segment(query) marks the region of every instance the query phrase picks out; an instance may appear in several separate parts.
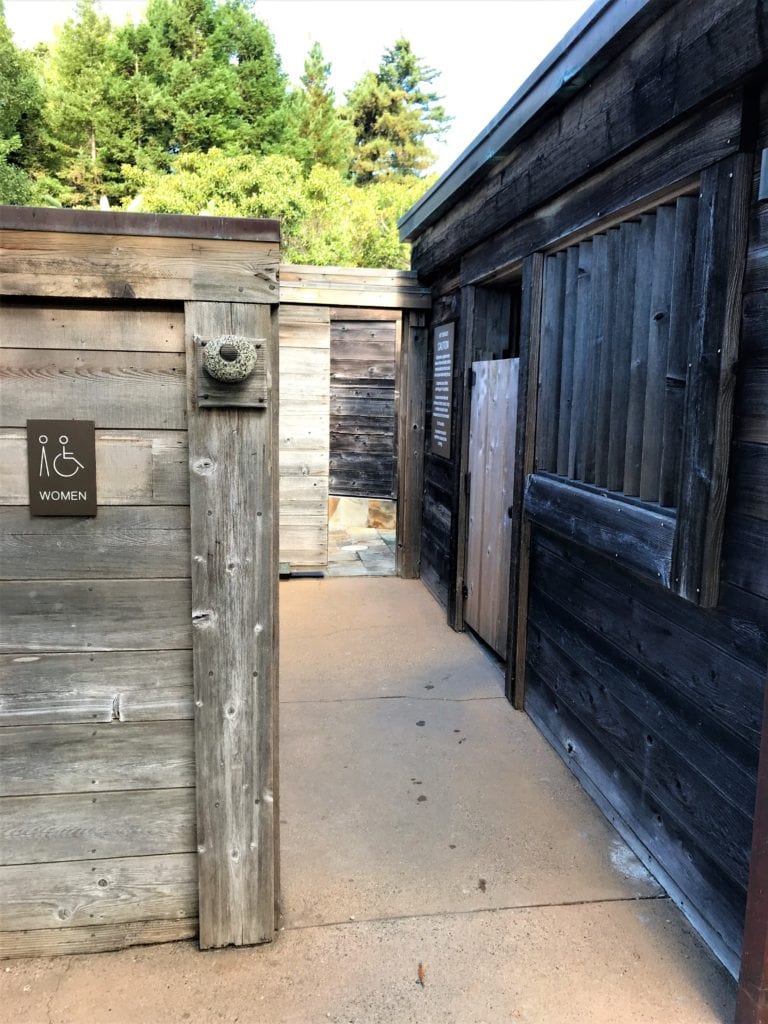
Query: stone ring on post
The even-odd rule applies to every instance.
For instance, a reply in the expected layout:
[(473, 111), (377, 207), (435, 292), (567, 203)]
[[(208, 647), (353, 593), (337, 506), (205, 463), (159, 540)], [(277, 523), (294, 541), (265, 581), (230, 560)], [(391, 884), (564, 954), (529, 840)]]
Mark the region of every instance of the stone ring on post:
[(257, 363), (257, 351), (252, 339), (234, 335), (223, 335), (205, 342), (202, 355), (202, 364), (207, 373), (216, 380), (226, 383), (236, 383), (246, 380), (252, 373)]

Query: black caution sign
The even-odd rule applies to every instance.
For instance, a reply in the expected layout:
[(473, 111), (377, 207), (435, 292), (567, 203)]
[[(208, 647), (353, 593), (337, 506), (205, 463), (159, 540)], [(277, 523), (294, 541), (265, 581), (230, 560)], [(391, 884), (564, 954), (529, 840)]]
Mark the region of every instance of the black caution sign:
[(30, 509), (32, 516), (95, 516), (97, 512), (95, 447), (95, 425), (93, 421), (53, 420), (27, 420), (27, 439)]

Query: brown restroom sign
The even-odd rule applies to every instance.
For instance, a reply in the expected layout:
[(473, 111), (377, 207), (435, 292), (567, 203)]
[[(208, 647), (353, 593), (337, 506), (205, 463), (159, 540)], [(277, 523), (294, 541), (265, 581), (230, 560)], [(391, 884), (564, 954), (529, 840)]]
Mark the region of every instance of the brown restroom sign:
[(57, 420), (27, 420), (27, 440), (30, 510), (32, 516), (95, 516), (97, 512), (95, 446), (95, 425), (93, 421)]

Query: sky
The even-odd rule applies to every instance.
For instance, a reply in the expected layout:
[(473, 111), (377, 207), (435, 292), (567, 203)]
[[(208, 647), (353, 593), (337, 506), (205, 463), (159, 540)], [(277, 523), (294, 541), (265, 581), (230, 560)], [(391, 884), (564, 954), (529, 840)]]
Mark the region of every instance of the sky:
[[(307, 52), (316, 40), (332, 66), (331, 81), (339, 102), (365, 71), (376, 69), (385, 50), (402, 34), (411, 42), (414, 52), (441, 75), (432, 83), (453, 121), (441, 145), (431, 144), (439, 157), (434, 169), (441, 172), (451, 165), (590, 5), (591, 0), (256, 0), (254, 11), (272, 30), (282, 62), (292, 84), (298, 85)], [(75, 0), (5, 0), (6, 17), (17, 44), (25, 47), (53, 39), (54, 28), (73, 14)], [(139, 18), (147, 0), (102, 0), (101, 8), (116, 23)]]

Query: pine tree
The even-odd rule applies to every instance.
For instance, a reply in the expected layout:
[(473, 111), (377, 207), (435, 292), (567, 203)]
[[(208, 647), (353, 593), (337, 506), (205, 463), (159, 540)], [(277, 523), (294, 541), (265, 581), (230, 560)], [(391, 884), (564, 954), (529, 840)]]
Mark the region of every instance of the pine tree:
[(106, 100), (109, 75), (108, 50), (111, 28), (109, 18), (97, 13), (95, 0), (78, 0), (75, 17), (65, 23), (51, 52), (47, 70), (47, 92), (46, 115), (48, 130), (53, 141), (49, 158), (50, 168), (69, 189), (68, 201), (74, 205), (97, 206), (104, 187), (104, 167), (102, 144), (111, 131), (111, 120)]
[(34, 163), (39, 143), (42, 115), (42, 92), (29, 56), (16, 48), (6, 21), (3, 4), (0, 0), (0, 203), (22, 204), (30, 201), (33, 195), (33, 182), (27, 170)]
[(368, 72), (348, 95), (348, 116), (355, 130), (355, 152), (352, 164), (352, 171), (358, 183), (364, 184), (386, 175), (418, 175), (427, 170), (436, 158), (425, 141), (431, 136), (439, 137), (451, 119), (439, 103), (440, 97), (428, 87), (438, 74), (414, 54), (408, 40), (400, 37), (383, 56), (377, 73)]
[(353, 135), (350, 124), (342, 119), (336, 106), (334, 93), (329, 83), (331, 64), (326, 62), (319, 43), (315, 42), (306, 57), (302, 82), (303, 88), (294, 97), (296, 132), (299, 145), (299, 156), (306, 171), (317, 165), (346, 170), (349, 165), (353, 142)]

